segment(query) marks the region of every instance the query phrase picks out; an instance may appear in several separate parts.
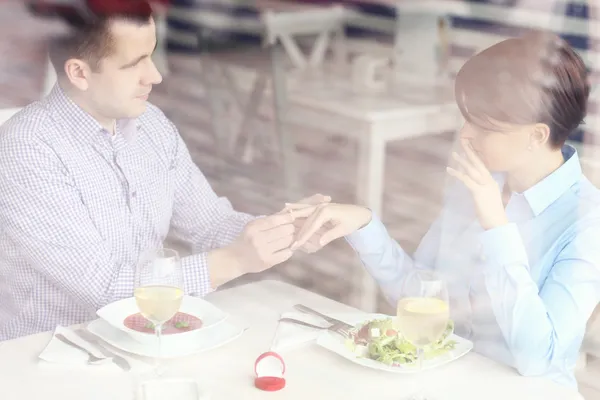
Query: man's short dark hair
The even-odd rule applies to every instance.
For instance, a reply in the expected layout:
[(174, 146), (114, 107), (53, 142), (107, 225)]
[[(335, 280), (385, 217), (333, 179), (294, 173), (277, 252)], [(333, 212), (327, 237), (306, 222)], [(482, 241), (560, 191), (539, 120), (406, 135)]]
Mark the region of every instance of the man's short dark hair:
[(523, 125), (539, 123), (547, 124), (550, 129), (550, 145), (554, 148), (560, 148), (571, 134), (583, 121), (586, 115), (590, 90), (588, 71), (582, 59), (571, 46), (558, 36), (551, 33), (532, 32), (523, 36), (502, 41), (477, 54), (466, 62), (457, 75), (455, 89), (456, 100), (461, 111), (466, 120), (481, 128), (494, 131), (499, 129), (495, 121), (512, 125)]
[(141, 24), (149, 24), (152, 16), (152, 9), (150, 3), (146, 0), (103, 0), (90, 3), (90, 11), (71, 21), (72, 30), (67, 36), (51, 41), (49, 52), (50, 59), (58, 74), (63, 74), (65, 62), (73, 57), (86, 61), (94, 71), (99, 70), (101, 60), (110, 55), (114, 50), (114, 43), (110, 30), (110, 23), (116, 20), (121, 20)]

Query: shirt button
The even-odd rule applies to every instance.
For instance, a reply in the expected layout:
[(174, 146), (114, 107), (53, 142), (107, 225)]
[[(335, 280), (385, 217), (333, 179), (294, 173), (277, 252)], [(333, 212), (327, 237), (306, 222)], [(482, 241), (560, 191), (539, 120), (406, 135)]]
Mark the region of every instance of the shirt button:
[(137, 194), (137, 192), (135, 191), (131, 193), (131, 197), (134, 198), (136, 198)]

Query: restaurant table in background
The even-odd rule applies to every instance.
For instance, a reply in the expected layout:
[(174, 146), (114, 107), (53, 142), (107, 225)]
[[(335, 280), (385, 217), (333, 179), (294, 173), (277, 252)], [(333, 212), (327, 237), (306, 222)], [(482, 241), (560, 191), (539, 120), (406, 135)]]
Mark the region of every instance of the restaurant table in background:
[[(357, 310), (307, 291), (278, 281), (260, 281), (209, 294), (206, 299), (238, 319), (247, 322), (250, 328), (242, 337), (219, 348), (193, 356), (167, 361), (168, 376), (196, 379), (211, 395), (212, 400), (245, 399), (368, 399), (401, 399), (412, 393), (422, 384), (439, 400), (538, 400), (582, 400), (576, 391), (543, 379), (518, 376), (517, 372), (473, 352), (447, 365), (419, 374), (395, 374), (364, 368), (311, 343), (282, 352), (287, 368), (285, 375), (287, 385), (282, 391), (271, 393), (260, 391), (254, 387), (254, 362), (259, 355), (269, 349), (281, 313), (292, 310), (294, 304), (301, 303), (326, 313), (356, 312)], [(0, 343), (0, 399), (5, 400), (90, 400), (95, 399), (128, 400), (133, 398), (136, 377), (133, 373), (97, 371), (84, 366), (79, 370), (56, 365), (38, 365), (37, 357), (52, 336), (47, 332)]]

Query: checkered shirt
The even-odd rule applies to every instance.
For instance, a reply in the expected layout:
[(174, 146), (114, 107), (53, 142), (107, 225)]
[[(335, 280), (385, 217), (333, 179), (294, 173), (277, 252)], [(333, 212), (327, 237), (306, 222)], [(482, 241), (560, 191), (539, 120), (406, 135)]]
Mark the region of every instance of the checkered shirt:
[(186, 294), (203, 296), (212, 290), (207, 267), (207, 251), (227, 244), (234, 240), (253, 217), (233, 210), (229, 201), (216, 195), (203, 174), (194, 163), (176, 128), (157, 107), (149, 104), (145, 113), (138, 118), (117, 121), (114, 139), (96, 120), (79, 108), (57, 84), (49, 96), (26, 107), (0, 128), (0, 341), (94, 319), (96, 311), (106, 304), (132, 295), (136, 262), (142, 251), (162, 246), (169, 231), (192, 245), (193, 255), (182, 258)]

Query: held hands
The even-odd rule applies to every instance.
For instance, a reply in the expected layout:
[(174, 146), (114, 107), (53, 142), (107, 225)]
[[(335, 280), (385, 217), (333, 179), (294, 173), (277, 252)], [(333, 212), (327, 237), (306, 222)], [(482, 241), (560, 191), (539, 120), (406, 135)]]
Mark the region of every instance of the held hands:
[[(295, 219), (305, 218), (315, 211), (317, 205), (331, 201), (329, 197), (318, 194), (301, 200), (303, 206), (301, 210), (291, 211), (285, 209), (275, 214), (253, 220), (245, 226), (242, 232), (233, 243), (225, 247), (211, 251), (208, 265), (216, 267), (211, 268), (211, 276), (216, 277), (213, 281), (214, 287), (244, 274), (261, 272), (287, 260), (292, 256), (293, 252), (290, 248), (295, 239), (296, 228)], [(216, 269), (227, 270), (226, 274)]]
[(480, 224), (485, 231), (508, 223), (499, 186), (483, 163), (475, 153), (473, 149), (467, 140), (462, 139), (461, 143), (466, 154), (466, 158), (454, 153), (453, 156), (463, 170), (462, 172), (447, 166), (447, 173), (461, 181), (469, 190), (472, 194), (476, 211)]
[(298, 229), (295, 242), (291, 246), (292, 251), (299, 249), (309, 253), (316, 252), (329, 243), (334, 240), (347, 235), (363, 227), (369, 223), (371, 219), (371, 212), (369, 209), (355, 205), (330, 203), (318, 205), (307, 216), (306, 207), (300, 204), (289, 204), (285, 207), (289, 209), (294, 213), (302, 213), (296, 219), (296, 225)]
[(208, 260), (212, 286), (217, 287), (224, 283), (247, 273), (261, 272), (288, 260), (296, 250), (300, 249), (306, 252), (315, 252), (331, 241), (348, 234), (367, 224), (371, 218), (371, 211), (365, 208), (353, 205), (331, 204), (329, 196), (315, 195), (295, 203), (287, 204), (285, 208), (276, 214), (257, 219), (247, 224), (237, 239), (230, 245), (210, 252)]

